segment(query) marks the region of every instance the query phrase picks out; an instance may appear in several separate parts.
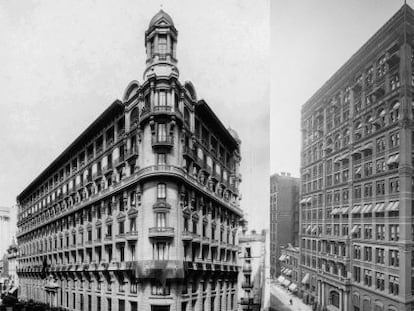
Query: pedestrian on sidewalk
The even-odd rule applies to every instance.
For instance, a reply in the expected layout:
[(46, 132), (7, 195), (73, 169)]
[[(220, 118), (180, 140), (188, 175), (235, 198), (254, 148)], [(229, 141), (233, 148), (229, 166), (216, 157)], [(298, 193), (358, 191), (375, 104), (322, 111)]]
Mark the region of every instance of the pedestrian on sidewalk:
[(290, 305), (294, 304), (293, 303), (291, 298), (289, 301)]

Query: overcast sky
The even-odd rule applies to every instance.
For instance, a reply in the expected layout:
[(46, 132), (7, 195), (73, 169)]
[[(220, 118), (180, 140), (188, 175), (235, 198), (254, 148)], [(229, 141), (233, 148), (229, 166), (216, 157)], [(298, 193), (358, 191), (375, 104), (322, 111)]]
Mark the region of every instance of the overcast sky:
[(121, 97), (128, 83), (134, 79), (141, 81), (145, 63), (144, 33), (151, 18), (159, 11), (161, 3), (165, 11), (171, 15), (179, 32), (177, 54), (181, 81), (192, 80), (199, 98), (204, 98), (224, 123), (237, 131), (241, 139), (243, 183), (241, 189), (243, 196), (241, 204), (247, 215), (251, 228), (261, 229), (268, 226), (269, 136), (269, 40), (270, 36), (269, 19), (270, 11), (268, 1), (234, 0), (196, 1), (192, 0), (104, 1), (18, 1), (0, 1), (0, 37), (2, 41), (0, 52), (0, 151), (0, 205), (9, 206), (15, 204), (15, 197), (81, 133), (100, 113), (116, 99)]
[[(276, 0), (271, 2), (271, 138), (271, 172), (290, 172), (295, 176), (299, 176), (300, 158), (300, 107), (393, 15), (403, 5), (404, 1), (376, 0), (307, 0), (285, 1)], [(407, 0), (408, 5), (414, 6), (414, 0)]]

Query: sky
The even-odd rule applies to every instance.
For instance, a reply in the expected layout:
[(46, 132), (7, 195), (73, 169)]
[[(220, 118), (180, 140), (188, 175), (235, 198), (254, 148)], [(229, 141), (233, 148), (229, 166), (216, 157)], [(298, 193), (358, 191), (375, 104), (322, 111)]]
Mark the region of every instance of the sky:
[(241, 151), (242, 159), (241, 172), (243, 176), (241, 206), (245, 212), (250, 228), (259, 230), (267, 227), (269, 182), (269, 84), (270, 10), (268, 1), (234, 0), (220, 1), (169, 0), (141, 1), (132, 0), (112, 1), (56, 1), (52, 0), (34, 1), (0, 1), (0, 35), (3, 47), (0, 51), (0, 206), (14, 206), (16, 196), (40, 173), (102, 112), (116, 99), (120, 99), (129, 82), (135, 79), (141, 82), (145, 64), (144, 33), (152, 17), (162, 8), (171, 15), (178, 30), (177, 58), (181, 82), (191, 80), (195, 86), (198, 97), (205, 99), (225, 125), (236, 130), (242, 140)]
[[(270, 173), (289, 172), (294, 176), (299, 177), (301, 136), (300, 131), (300, 110), (302, 105), (389, 19), (400, 9), (405, 1), (375, 0), (303, 0), (289, 1), (271, 0), (271, 74), (270, 97), (270, 126), (271, 130), (270, 139)], [(407, 4), (414, 8), (414, 0), (408, 0)]]

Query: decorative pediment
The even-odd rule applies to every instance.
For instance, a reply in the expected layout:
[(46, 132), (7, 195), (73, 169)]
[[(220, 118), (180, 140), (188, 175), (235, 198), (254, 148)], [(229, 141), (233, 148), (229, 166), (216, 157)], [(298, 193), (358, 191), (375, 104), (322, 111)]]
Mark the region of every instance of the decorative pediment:
[(136, 217), (138, 213), (138, 211), (135, 207), (131, 207), (128, 211), (127, 213), (129, 218)]
[(105, 221), (106, 224), (109, 224), (113, 222), (113, 221), (112, 217), (108, 217)]
[(199, 216), (197, 212), (193, 212), (192, 217), (194, 221), (198, 221), (200, 217)]
[(121, 221), (125, 220), (126, 216), (125, 217), (125, 213), (121, 212), (119, 212), (117, 216), (117, 220), (120, 221)]
[(189, 217), (191, 216), (191, 210), (189, 206), (187, 204), (183, 209), (183, 214)]
[(95, 224), (96, 227), (100, 227), (102, 224), (101, 220), (98, 219)]

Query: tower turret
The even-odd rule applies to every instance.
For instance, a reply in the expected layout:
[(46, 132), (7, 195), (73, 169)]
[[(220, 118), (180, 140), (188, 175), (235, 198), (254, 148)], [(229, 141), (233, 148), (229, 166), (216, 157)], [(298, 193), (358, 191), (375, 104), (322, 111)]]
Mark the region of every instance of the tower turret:
[(145, 34), (145, 42), (147, 58), (146, 63), (146, 68), (144, 72), (144, 80), (147, 80), (151, 76), (165, 76), (176, 75), (178, 79), (179, 72), (176, 66), (177, 62), (176, 56), (177, 32), (172, 19), (167, 13), (162, 10), (160, 10), (151, 20), (148, 28)]

